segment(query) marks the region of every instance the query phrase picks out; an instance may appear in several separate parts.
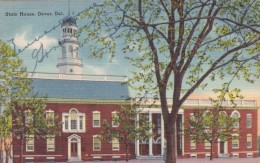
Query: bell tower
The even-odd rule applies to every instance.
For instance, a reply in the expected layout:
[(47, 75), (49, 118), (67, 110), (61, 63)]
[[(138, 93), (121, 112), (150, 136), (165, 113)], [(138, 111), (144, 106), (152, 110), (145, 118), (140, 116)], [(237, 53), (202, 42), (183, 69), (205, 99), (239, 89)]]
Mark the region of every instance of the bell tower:
[(83, 66), (82, 61), (79, 57), (79, 52), (78, 54), (79, 46), (79, 45), (77, 33), (78, 30), (75, 18), (70, 16), (67, 16), (62, 20), (61, 27), (63, 33), (59, 43), (62, 48), (62, 55), (59, 57), (57, 67), (59, 69), (59, 73), (62, 74), (66, 74), (81, 75), (83, 72)]

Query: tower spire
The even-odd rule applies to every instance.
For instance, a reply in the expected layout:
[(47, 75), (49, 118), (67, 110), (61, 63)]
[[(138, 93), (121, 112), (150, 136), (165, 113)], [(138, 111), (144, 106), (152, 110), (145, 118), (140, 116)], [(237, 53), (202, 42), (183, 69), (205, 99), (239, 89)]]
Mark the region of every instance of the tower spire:
[(68, 16), (70, 16), (70, 0), (68, 0)]

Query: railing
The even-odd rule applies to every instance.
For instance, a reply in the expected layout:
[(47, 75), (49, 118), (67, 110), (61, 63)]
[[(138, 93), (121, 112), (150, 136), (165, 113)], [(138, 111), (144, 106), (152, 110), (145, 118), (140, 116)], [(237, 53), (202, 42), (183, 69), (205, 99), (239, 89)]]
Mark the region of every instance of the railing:
[(97, 75), (79, 74), (68, 74), (50, 73), (28, 73), (28, 77), (31, 78), (49, 79), (59, 79), (80, 80), (97, 81), (110, 81), (123, 82), (127, 82), (128, 80), (129, 79), (125, 76), (109, 75)]
[[(221, 102), (221, 106), (226, 107), (230, 107), (234, 106), (239, 107), (256, 107), (257, 105), (257, 104), (256, 100), (234, 100), (233, 104), (231, 101), (223, 101)], [(207, 99), (188, 99), (181, 105), (184, 106), (196, 106), (200, 107), (207, 106), (214, 106), (214, 104), (211, 100)], [(152, 105), (150, 104), (160, 105), (160, 101), (159, 100), (155, 100), (150, 98), (145, 99), (137, 98), (136, 101), (143, 105)], [(167, 101), (168, 105), (172, 105), (172, 99), (168, 99)]]
[[(251, 107), (255, 107), (257, 106), (256, 101), (257, 100), (234, 100), (233, 104), (231, 101), (223, 101), (221, 102), (221, 106), (235, 106), (240, 107), (238, 106)], [(188, 105), (197, 106), (212, 106), (214, 105), (212, 101), (208, 99), (187, 99), (183, 104), (184, 106)]]

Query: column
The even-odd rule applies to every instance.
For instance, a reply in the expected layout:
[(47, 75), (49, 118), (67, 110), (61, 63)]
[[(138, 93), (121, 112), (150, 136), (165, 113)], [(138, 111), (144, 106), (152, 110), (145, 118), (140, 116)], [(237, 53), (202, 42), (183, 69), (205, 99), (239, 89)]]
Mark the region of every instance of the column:
[[(140, 150), (139, 149), (140, 145), (138, 144), (140, 144), (140, 140), (138, 139), (137, 138), (135, 146), (136, 150), (134, 151), (136, 151), (136, 155), (137, 157), (140, 156)], [(137, 114), (136, 119), (136, 128), (139, 128), (139, 114)]]
[(161, 155), (163, 155), (164, 149), (165, 143), (164, 145), (165, 139), (164, 135), (165, 137), (164, 132), (164, 123), (163, 116), (161, 113)]
[[(153, 139), (151, 136), (149, 139), (149, 156), (153, 156)], [(152, 114), (153, 113), (149, 112), (149, 125), (152, 125)], [(149, 133), (152, 134), (152, 129), (151, 130), (150, 128)]]

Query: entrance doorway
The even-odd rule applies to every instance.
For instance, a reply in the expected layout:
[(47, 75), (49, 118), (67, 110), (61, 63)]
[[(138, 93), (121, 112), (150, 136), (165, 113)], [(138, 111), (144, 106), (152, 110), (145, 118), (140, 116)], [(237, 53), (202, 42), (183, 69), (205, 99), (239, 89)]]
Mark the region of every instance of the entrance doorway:
[(81, 159), (81, 137), (75, 134), (74, 134), (68, 137), (68, 161), (74, 162), (82, 160)]
[(225, 143), (226, 142), (222, 141), (220, 143), (220, 154), (224, 154), (225, 152)]
[(78, 149), (77, 145), (77, 142), (71, 142), (71, 157), (77, 157), (78, 156), (77, 147)]

